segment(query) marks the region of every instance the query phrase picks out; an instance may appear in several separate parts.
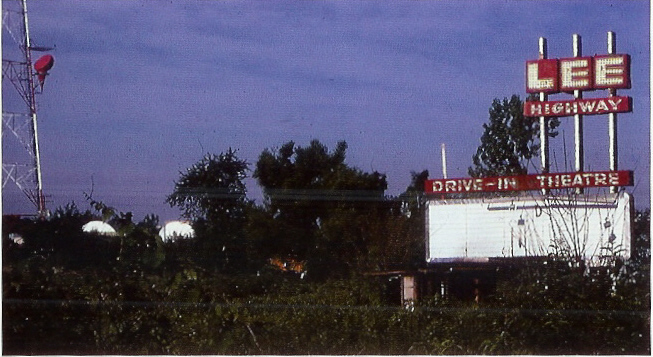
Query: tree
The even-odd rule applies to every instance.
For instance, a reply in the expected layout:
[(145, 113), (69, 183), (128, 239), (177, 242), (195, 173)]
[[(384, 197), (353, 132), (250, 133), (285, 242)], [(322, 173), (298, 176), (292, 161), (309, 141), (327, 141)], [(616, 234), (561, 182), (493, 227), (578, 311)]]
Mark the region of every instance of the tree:
[(411, 184), (406, 188), (405, 192), (400, 195), (400, 198), (402, 202), (402, 209), (408, 217), (419, 216), (423, 216), (425, 212), (424, 210), (425, 204), (425, 197), (424, 195), (425, 189), (424, 185), (429, 176), (428, 169), (418, 173), (414, 171), (411, 171)]
[(429, 176), (428, 170), (424, 170), (420, 172), (411, 171), (411, 182), (402, 195), (405, 203), (404, 210), (404, 214), (407, 220), (406, 225), (406, 230), (402, 240), (406, 247), (404, 250), (405, 257), (402, 261), (414, 268), (420, 266), (426, 257), (425, 250), (424, 240), (426, 236), (425, 232), (426, 216), (426, 200), (424, 187), (425, 183)]
[(236, 155), (235, 151), (230, 148), (227, 152), (219, 155), (207, 154), (198, 162), (189, 168), (184, 173), (180, 172), (180, 178), (175, 184), (175, 191), (166, 198), (171, 207), (178, 206), (183, 212), (183, 216), (189, 219), (196, 220), (204, 219), (208, 220), (219, 219), (224, 216), (232, 217), (243, 213), (243, 208), (246, 201), (246, 187), (243, 181), (247, 177), (248, 163), (244, 160), (239, 159)]
[(307, 147), (296, 146), (292, 140), (276, 150), (265, 149), (259, 157), (254, 175), (264, 192), (269, 219), (266, 224), (270, 227), (266, 245), (272, 249), (270, 253), (308, 262), (309, 276), (346, 274), (355, 263), (356, 259), (364, 249), (368, 235), (355, 222), (362, 222), (361, 215), (370, 214), (385, 200), (384, 194), (387, 184), (385, 175), (376, 172), (366, 173), (345, 163), (347, 145), (343, 140), (337, 143), (335, 150), (329, 152), (328, 148), (317, 140), (313, 140)]
[(367, 248), (368, 270), (384, 271), (402, 269), (415, 269), (423, 266), (425, 255), (425, 218), (426, 198), (424, 194), (424, 185), (429, 176), (428, 169), (420, 172), (411, 171), (411, 181), (405, 191), (396, 198), (388, 199), (383, 210), (378, 211), (371, 224), (366, 227), (376, 239), (372, 240)]
[(632, 257), (633, 263), (639, 267), (640, 266), (650, 264), (651, 255), (650, 232), (650, 209), (643, 210), (637, 210), (633, 219), (633, 242)]
[[(528, 173), (528, 163), (534, 157), (538, 156), (539, 144), (539, 122), (533, 118), (523, 116), (523, 103), (517, 95), (513, 95), (510, 99), (505, 98), (501, 101), (495, 98), (489, 110), (489, 123), (483, 124), (484, 132), (481, 138), (481, 143), (473, 157), (473, 165), (468, 170), (471, 177), (479, 177), (521, 175)], [(549, 120), (548, 135), (552, 137), (557, 135), (555, 128), (560, 124), (557, 119)]]
[[(244, 160), (238, 158), (235, 151), (230, 148), (227, 152), (218, 155), (208, 154), (180, 175), (173, 193), (167, 197), (167, 201), (172, 207), (176, 206), (180, 208), (184, 217), (192, 220), (196, 235), (196, 241), (192, 243), (192, 249), (187, 249), (196, 253), (195, 257), (204, 267), (216, 269), (239, 269), (246, 266), (245, 249), (246, 245), (244, 231), (247, 220), (247, 211), (251, 203), (247, 201), (244, 181), (249, 164)], [(183, 242), (179, 245), (188, 245)]]

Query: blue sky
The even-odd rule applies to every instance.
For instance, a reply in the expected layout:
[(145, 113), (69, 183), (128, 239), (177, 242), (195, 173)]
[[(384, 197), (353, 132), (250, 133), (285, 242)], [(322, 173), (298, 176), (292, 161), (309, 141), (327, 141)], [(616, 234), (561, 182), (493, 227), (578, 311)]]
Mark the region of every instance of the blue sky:
[[(606, 54), (607, 30), (617, 33), (617, 52), (632, 55), (632, 89), (618, 92), (633, 98), (634, 112), (619, 115), (619, 168), (634, 170), (636, 186), (631, 188), (638, 207), (649, 206), (650, 168), (650, 44), (649, 1), (105, 1), (28, 1), (31, 38), (38, 44), (54, 46), (55, 65), (38, 100), (44, 188), (51, 210), (74, 200), (80, 208), (88, 208), (82, 192), (88, 192), (122, 211), (133, 211), (139, 219), (149, 213), (159, 214), (162, 220), (177, 219), (178, 211), (164, 204), (180, 172), (206, 154), (235, 149), (253, 168), (260, 152), (292, 140), (302, 146), (316, 138), (332, 148), (339, 139), (349, 142), (347, 163), (366, 171), (376, 170), (388, 175), (390, 196), (400, 194), (410, 182), (410, 171), (429, 170), (432, 178), (441, 177), (440, 144), (446, 143), (449, 177), (466, 177), (493, 99), (525, 94), (525, 61), (537, 58), (539, 36), (548, 38), (550, 58), (572, 57), (572, 33), (583, 36), (583, 55)], [(585, 116), (586, 170), (608, 170), (607, 116)], [(573, 119), (562, 118), (561, 135), (552, 141), (552, 163), (557, 171), (573, 170)], [(21, 213), (32, 209), (21, 194), (7, 185), (3, 193), (3, 213)], [(253, 178), (247, 180), (250, 198), (260, 199), (261, 193)], [(16, 105), (8, 86), (3, 84), (3, 107)], [(13, 44), (3, 31), (3, 58), (11, 54)], [(12, 151), (4, 147), (4, 160), (10, 162)], [(603, 91), (588, 96), (608, 96)]]

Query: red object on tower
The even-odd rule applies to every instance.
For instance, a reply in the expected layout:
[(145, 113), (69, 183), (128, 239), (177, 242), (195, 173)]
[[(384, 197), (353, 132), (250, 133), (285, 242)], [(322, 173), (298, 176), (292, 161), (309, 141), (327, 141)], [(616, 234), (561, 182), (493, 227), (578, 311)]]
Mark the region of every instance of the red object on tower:
[(41, 88), (42, 90), (44, 83), (45, 79), (48, 74), (47, 72), (52, 68), (54, 63), (54, 59), (52, 55), (46, 54), (37, 60), (34, 65), (34, 69), (36, 70)]

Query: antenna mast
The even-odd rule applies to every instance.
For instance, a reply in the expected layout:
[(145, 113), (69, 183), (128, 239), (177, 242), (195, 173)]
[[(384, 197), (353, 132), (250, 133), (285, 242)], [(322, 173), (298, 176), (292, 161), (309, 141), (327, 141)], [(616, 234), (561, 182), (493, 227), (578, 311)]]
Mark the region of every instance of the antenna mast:
[(47, 213), (42, 183), (41, 163), (38, 137), (37, 110), (35, 96), (36, 92), (31, 51), (35, 50), (30, 42), (26, 0), (20, 0), (20, 9), (12, 9), (7, 2), (3, 2), (3, 26), (20, 50), (20, 59), (13, 60), (3, 58), (2, 67), (2, 74), (3, 80), (10, 82), (24, 102), (25, 106), (20, 110), (13, 112), (5, 111), (5, 105), (2, 113), (3, 125), (3, 152), (7, 153), (11, 150), (5, 150), (8, 144), (4, 134), (8, 132), (12, 133), (20, 144), (26, 149), (29, 157), (25, 162), (8, 162), (3, 156), (3, 189), (9, 181), (13, 181), (35, 206), (39, 217), (46, 217)]

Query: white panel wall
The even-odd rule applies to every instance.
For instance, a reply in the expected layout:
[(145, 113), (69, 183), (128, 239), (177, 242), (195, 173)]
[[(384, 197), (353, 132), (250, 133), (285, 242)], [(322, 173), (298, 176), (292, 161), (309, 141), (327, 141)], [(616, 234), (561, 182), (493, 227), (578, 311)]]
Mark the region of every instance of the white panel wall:
[(560, 197), (548, 198), (532, 196), (486, 199), (430, 199), (427, 206), (427, 262), (456, 261), (485, 261), (489, 258), (502, 257), (544, 256), (553, 251), (553, 246), (578, 254), (590, 260), (596, 260), (601, 252), (601, 247), (608, 247), (611, 235), (613, 239), (612, 245), (622, 249), (621, 256), (629, 257), (631, 236), (631, 196), (623, 193), (570, 198)]

